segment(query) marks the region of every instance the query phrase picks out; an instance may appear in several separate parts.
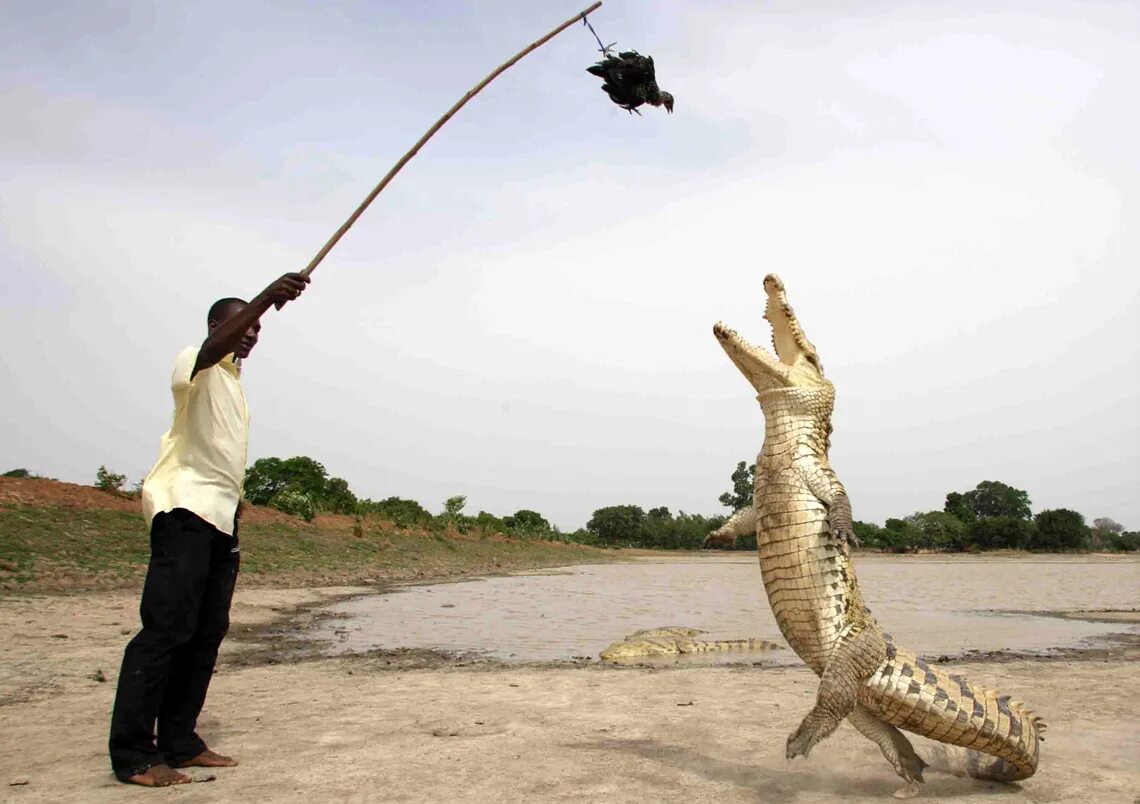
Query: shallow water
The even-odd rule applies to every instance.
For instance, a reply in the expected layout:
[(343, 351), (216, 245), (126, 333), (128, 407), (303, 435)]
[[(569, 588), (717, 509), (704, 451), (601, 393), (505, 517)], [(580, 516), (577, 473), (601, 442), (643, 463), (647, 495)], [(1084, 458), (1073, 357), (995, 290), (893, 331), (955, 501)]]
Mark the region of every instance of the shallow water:
[[(671, 557), (618, 564), (574, 566), (557, 570), (407, 588), (397, 592), (363, 596), (331, 607), (334, 618), (322, 622), (320, 634), (340, 653), (380, 648), (432, 648), (465, 653), (472, 652), (510, 661), (555, 661), (597, 656), (606, 646), (637, 630), (676, 624), (704, 629), (703, 639), (763, 638), (784, 644), (764, 594), (755, 553)], [(1036, 652), (1086, 646), (1110, 634), (1140, 633), (1137, 624), (1077, 621), (1045, 616), (1046, 612), (1136, 608), (1140, 603), (1140, 559), (1111, 557), (856, 556), (856, 568), (867, 606), (896, 641), (927, 656), (957, 655), (970, 650)], [(718, 653), (682, 658), (687, 662), (732, 662), (799, 663), (790, 649), (755, 654)]]

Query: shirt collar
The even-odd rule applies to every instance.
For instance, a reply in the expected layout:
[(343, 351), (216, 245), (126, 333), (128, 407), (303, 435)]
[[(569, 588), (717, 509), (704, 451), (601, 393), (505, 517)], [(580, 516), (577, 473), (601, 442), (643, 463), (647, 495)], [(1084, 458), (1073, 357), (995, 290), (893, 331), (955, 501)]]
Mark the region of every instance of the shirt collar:
[(218, 363), (235, 376), (240, 378), (241, 370), (241, 359), (235, 357), (234, 353), (229, 353)]

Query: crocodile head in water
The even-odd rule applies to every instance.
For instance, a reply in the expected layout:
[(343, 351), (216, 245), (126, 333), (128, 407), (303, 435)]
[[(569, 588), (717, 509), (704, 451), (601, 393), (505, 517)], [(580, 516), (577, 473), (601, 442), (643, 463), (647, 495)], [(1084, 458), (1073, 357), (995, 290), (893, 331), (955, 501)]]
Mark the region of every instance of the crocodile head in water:
[(764, 317), (771, 325), (774, 354), (761, 347), (753, 346), (731, 329), (719, 322), (714, 326), (714, 334), (729, 357), (758, 393), (784, 388), (810, 388), (828, 384), (817, 351), (806, 337), (787, 298), (783, 283), (774, 273), (764, 278), (764, 287), (768, 297)]

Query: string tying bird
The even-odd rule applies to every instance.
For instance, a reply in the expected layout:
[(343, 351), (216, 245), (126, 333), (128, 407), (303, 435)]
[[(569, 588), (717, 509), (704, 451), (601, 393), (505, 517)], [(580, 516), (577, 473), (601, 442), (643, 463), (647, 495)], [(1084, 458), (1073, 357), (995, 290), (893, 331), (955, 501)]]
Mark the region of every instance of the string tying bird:
[(643, 105), (664, 106), (668, 114), (673, 112), (674, 98), (670, 93), (660, 90), (656, 81), (653, 57), (642, 55), (635, 51), (625, 51), (615, 56), (607, 52), (603, 60), (587, 68), (588, 72), (603, 79), (602, 88), (614, 103), (631, 113), (641, 114), (638, 108)]

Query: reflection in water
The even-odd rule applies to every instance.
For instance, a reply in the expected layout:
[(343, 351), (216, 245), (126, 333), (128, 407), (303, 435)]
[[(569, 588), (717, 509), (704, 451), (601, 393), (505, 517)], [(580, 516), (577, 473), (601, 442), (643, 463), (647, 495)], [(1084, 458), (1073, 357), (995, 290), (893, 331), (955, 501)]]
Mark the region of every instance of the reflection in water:
[[(754, 552), (741, 555), (695, 555), (633, 563), (579, 566), (538, 573), (408, 588), (396, 593), (361, 597), (332, 607), (336, 617), (324, 623), (325, 634), (341, 652), (406, 647), (475, 652), (513, 661), (558, 661), (580, 656), (596, 657), (601, 649), (635, 631), (674, 625), (703, 629), (702, 639), (763, 638), (784, 644), (765, 597)], [(1038, 557), (896, 556), (856, 556), (856, 565), (866, 604), (895, 640), (930, 657), (973, 650), (1037, 651), (1075, 646), (1110, 633), (1140, 633), (1136, 625), (1076, 621), (1021, 613), (1066, 610), (1132, 609), (1140, 598), (1140, 564), (1137, 560), (1052, 556)], [(795, 663), (799, 660), (787, 649), (744, 658), (739, 653), (703, 654), (696, 662), (737, 662), (743, 659)]]

